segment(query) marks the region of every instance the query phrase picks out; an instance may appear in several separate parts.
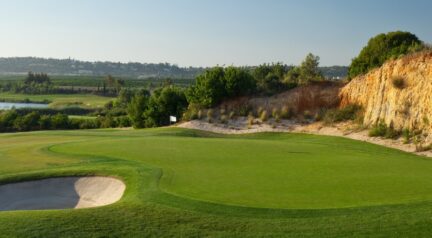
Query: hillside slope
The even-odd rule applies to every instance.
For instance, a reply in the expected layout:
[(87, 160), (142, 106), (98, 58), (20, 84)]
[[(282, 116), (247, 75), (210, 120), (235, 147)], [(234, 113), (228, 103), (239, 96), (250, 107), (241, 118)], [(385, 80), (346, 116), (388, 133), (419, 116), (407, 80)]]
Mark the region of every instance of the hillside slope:
[[(367, 74), (355, 78), (341, 90), (340, 94), (341, 102), (341, 107), (351, 104), (357, 104), (363, 106), (365, 111), (364, 120), (364, 124), (371, 125), (382, 120), (388, 125), (392, 124), (397, 129), (409, 128), (410, 129), (421, 129), (425, 132), (432, 132), (431, 122), (432, 118), (432, 52), (424, 52), (389, 61), (380, 68), (373, 70)], [(395, 85), (395, 80), (399, 80), (400, 85)]]
[(308, 85), (303, 85), (293, 89), (269, 97), (267, 96), (245, 97), (237, 98), (223, 102), (219, 107), (220, 108), (233, 109), (237, 111), (246, 106), (255, 109), (261, 108), (271, 113), (274, 108), (280, 110), (284, 107), (289, 108), (293, 114), (298, 114), (302, 115), (305, 111), (314, 114), (325, 108), (337, 107), (339, 103), (338, 93), (340, 92), (341, 87), (343, 87), (345, 83), (337, 82), (318, 82)]

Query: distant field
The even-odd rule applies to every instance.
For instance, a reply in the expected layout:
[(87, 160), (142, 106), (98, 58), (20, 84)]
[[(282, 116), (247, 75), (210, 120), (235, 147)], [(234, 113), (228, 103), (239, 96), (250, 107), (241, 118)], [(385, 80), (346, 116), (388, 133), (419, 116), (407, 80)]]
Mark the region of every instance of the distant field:
[(89, 94), (61, 94), (39, 95), (20, 94), (8, 93), (0, 93), (0, 101), (23, 101), (27, 99), (33, 102), (39, 102), (48, 101), (50, 102), (49, 107), (52, 108), (59, 108), (71, 106), (77, 106), (85, 108), (100, 108), (104, 106), (108, 101), (115, 99), (111, 97), (106, 97)]
[(363, 142), (335, 137), (297, 134), (266, 133), (249, 135), (229, 136), (176, 128), (159, 128), (142, 130), (122, 129), (39, 132), (0, 135), (0, 182), (23, 180), (56, 176), (87, 175), (102, 175), (115, 176), (123, 179), (127, 186), (124, 197), (116, 204), (93, 209), (7, 212), (0, 212), (0, 236), (21, 237), (258, 237), (266, 236), (277, 237), (428, 237), (432, 231), (432, 161), (423, 157)]
[[(51, 80), (55, 86), (72, 87), (98, 87), (102, 87), (102, 82), (106, 76), (66, 76), (50, 75)], [(142, 79), (123, 77), (115, 77), (117, 78), (125, 80), (125, 87), (129, 87), (133, 88), (138, 87), (159, 86), (165, 82), (165, 79), (155, 78), (150, 78)], [(0, 84), (4, 84), (10, 82), (22, 81), (25, 79), (25, 75), (20, 76), (14, 75), (0, 75)], [(172, 83), (179, 86), (188, 86), (194, 82), (194, 79), (171, 79)]]
[(88, 116), (72, 115), (67, 116), (71, 119), (76, 119), (89, 120), (93, 120), (97, 118), (98, 117), (92, 116)]

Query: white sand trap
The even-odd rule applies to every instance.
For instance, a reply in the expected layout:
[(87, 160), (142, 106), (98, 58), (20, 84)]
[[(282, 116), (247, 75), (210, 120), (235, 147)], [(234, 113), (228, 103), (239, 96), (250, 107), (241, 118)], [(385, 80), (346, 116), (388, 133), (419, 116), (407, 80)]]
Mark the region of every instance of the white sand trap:
[(85, 208), (102, 206), (114, 203), (122, 197), (126, 186), (123, 182), (117, 179), (108, 177), (63, 177), (59, 178), (54, 178), (7, 184), (0, 186), (0, 211), (21, 210), (33, 210), (56, 209)]

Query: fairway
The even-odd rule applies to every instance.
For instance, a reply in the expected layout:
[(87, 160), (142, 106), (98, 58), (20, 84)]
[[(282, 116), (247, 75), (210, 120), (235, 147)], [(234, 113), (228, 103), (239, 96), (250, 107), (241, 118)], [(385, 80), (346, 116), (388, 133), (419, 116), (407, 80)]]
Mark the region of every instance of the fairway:
[(18, 236), (28, 236), (30, 229), (36, 236), (49, 237), (64, 231), (67, 236), (81, 237), (91, 232), (95, 236), (120, 235), (170, 236), (177, 234), (196, 236), (238, 237), (267, 235), (316, 236), (340, 236), (355, 235), (358, 226), (362, 226), (361, 235), (375, 236), (386, 235), (426, 234), (431, 228), (429, 218), (432, 212), (432, 160), (372, 144), (335, 137), (300, 134), (267, 133), (232, 136), (228, 136), (199, 131), (175, 128), (161, 128), (140, 130), (106, 130), (60, 131), (8, 134), (0, 134), (0, 179), (2, 183), (62, 176), (84, 176), (93, 175), (118, 177), (126, 183), (126, 190), (122, 200), (112, 205), (94, 209), (10, 212), (0, 212), (0, 234), (12, 234)]
[(71, 106), (76, 106), (86, 108), (100, 108), (104, 106), (108, 101), (115, 99), (111, 97), (105, 97), (96, 95), (88, 94), (58, 94), (36, 95), (26, 94), (4, 93), (0, 93), (0, 100), (8, 102), (20, 102), (25, 100), (29, 100), (32, 102), (41, 102), (48, 101), (50, 102), (49, 107), (52, 108), (61, 108)]

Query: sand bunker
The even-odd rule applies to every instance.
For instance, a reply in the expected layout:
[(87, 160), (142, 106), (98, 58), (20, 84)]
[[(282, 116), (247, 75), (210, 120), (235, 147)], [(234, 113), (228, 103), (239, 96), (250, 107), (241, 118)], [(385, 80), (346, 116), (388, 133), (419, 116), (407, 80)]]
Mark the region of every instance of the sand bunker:
[(121, 181), (117, 179), (108, 177), (63, 177), (59, 178), (54, 178), (25, 182), (13, 183), (0, 186), (0, 211), (17, 210), (32, 210), (55, 209), (86, 208), (102, 206), (114, 203), (122, 198), (125, 188), (125, 184)]

